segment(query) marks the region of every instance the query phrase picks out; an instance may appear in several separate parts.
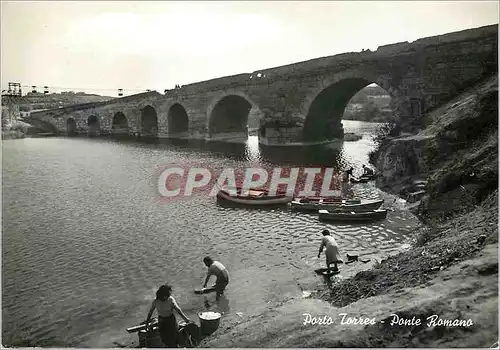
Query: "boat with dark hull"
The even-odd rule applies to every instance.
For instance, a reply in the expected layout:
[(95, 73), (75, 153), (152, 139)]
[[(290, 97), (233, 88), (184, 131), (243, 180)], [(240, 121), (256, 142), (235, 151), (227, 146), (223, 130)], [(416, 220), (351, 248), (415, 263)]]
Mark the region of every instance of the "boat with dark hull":
[(379, 209), (385, 201), (382, 199), (342, 199), (313, 197), (311, 198), (295, 198), (291, 203), (292, 210), (308, 212), (312, 211), (316, 212), (323, 209), (328, 210), (336, 211), (340, 210), (350, 212), (352, 211), (357, 212), (363, 212)]
[(278, 192), (275, 194), (269, 194), (269, 191), (262, 189), (243, 189), (240, 187), (230, 189), (221, 189), (217, 194), (217, 200), (229, 203), (233, 203), (239, 205), (258, 207), (285, 205), (289, 203), (293, 200), (293, 197), (287, 195), (283, 192)]
[(332, 211), (324, 210), (319, 210), (319, 220), (326, 221), (349, 222), (366, 222), (382, 220), (386, 219), (388, 210), (386, 209), (378, 209), (376, 210), (361, 212)]

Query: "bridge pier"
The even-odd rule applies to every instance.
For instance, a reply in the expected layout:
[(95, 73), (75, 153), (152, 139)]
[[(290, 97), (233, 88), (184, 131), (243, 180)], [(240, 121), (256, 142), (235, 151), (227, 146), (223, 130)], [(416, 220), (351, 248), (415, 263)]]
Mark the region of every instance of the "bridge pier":
[(164, 135), (159, 135), (159, 138), (168, 139), (189, 139), (191, 138), (189, 132), (178, 132), (176, 133), (168, 133)]
[(233, 143), (246, 143), (248, 139), (248, 132), (246, 131), (228, 131), (224, 132), (212, 133), (207, 139), (207, 141), (221, 141)]
[(304, 126), (264, 126), (259, 129), (259, 143), (269, 146), (281, 146), (289, 144), (322, 144), (326, 142), (343, 140), (344, 136), (344, 131), (342, 123), (333, 120), (319, 128), (322, 133), (318, 137), (311, 139), (304, 138)]
[(274, 145), (283, 145), (285, 144), (302, 142), (302, 127), (275, 127), (265, 126), (260, 128), (258, 133), (259, 139), (259, 143), (261, 143), (269, 146)]
[(128, 127), (115, 127), (111, 130), (111, 134), (114, 136), (129, 136), (130, 132)]

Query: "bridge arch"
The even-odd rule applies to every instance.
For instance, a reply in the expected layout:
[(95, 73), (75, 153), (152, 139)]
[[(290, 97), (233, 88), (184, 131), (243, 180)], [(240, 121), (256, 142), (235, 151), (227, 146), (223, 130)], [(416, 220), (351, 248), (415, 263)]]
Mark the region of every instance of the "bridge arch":
[(112, 121), (112, 134), (115, 135), (128, 135), (129, 133), (129, 126), (128, 121), (124, 113), (120, 112), (118, 112), (114, 114)]
[(155, 108), (150, 105), (146, 105), (141, 111), (140, 129), (141, 137), (154, 138), (158, 138), (158, 116)]
[(229, 91), (214, 98), (207, 109), (207, 129), (209, 138), (223, 138), (225, 137), (248, 138), (248, 124), (255, 124), (257, 129), (263, 114), (259, 107), (251, 98), (241, 91)]
[(95, 115), (90, 115), (87, 120), (88, 130), (88, 136), (94, 137), (95, 136), (99, 136), (100, 134), (100, 122), (99, 117)]
[(77, 126), (76, 122), (74, 118), (71, 117), (66, 120), (66, 134), (69, 136), (75, 136), (77, 133)]
[(168, 110), (168, 134), (172, 136), (180, 136), (180, 134), (187, 134), (189, 130), (189, 118), (186, 110), (184, 106), (178, 102), (173, 103)]
[(303, 129), (303, 140), (307, 142), (311, 142), (342, 137), (343, 135), (342, 123), (341, 123), (345, 108), (353, 96), (357, 94), (360, 90), (373, 83), (384, 89), (390, 96), (399, 109), (403, 102), (402, 96), (399, 90), (391, 85), (387, 80), (373, 75), (369, 73), (348, 72), (324, 80), (315, 88), (309, 93), (301, 107), (301, 111), (305, 118)]
[(29, 119), (25, 118), (21, 118), (21, 120), (26, 122), (36, 129), (40, 130), (38, 131), (46, 132), (54, 134), (59, 134), (59, 131), (56, 125), (55, 125), (51, 122), (37, 118), (31, 118)]

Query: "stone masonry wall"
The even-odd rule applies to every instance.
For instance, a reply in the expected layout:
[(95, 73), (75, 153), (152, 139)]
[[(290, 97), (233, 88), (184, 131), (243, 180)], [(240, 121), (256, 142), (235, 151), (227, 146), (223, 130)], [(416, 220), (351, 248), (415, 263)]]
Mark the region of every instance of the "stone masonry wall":
[(297, 142), (302, 142), (302, 127), (276, 128), (270, 127), (272, 128), (265, 128), (265, 136), (259, 135), (261, 142), (267, 145), (279, 144), (283, 144)]
[[(46, 111), (38, 112), (31, 117), (37, 117), (47, 121), (52, 122), (61, 133), (66, 133), (67, 119), (72, 118), (76, 121), (76, 132), (82, 134), (88, 132), (88, 118), (93, 115), (97, 117), (99, 121), (101, 134), (107, 134), (111, 133), (113, 117), (116, 113), (120, 112), (124, 114), (127, 119), (129, 130), (131, 134), (139, 130), (140, 123), (141, 109), (147, 105), (151, 105), (157, 108), (158, 95), (150, 93), (142, 94), (142, 99), (133, 98), (130, 96), (124, 99), (115, 99), (113, 103), (107, 102), (96, 104), (85, 104), (86, 108), (78, 110), (70, 107)], [(160, 121), (160, 117), (158, 114), (158, 120)], [(120, 100), (120, 103), (115, 103)]]

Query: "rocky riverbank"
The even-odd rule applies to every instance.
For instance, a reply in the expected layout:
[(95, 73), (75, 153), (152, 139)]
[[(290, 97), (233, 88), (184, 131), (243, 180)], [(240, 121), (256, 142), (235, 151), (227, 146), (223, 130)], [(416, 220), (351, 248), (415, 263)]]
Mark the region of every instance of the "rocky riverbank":
[[(383, 190), (403, 196), (411, 190), (413, 181), (417, 179), (428, 179), (427, 195), (422, 202), (418, 214), (425, 218), (434, 219), (438, 216), (445, 218), (464, 210), (464, 204), (469, 210), (486, 198), (491, 192), (498, 188), (498, 76), (486, 80), (465, 92), (447, 104), (423, 117), (420, 121), (400, 125), (400, 135), (383, 141), (378, 152), (372, 155), (372, 161), (377, 167), (382, 175), (377, 183)], [(423, 127), (415, 127), (420, 123)]]
[[(415, 211), (427, 225), (416, 232), (413, 248), (383, 261), (371, 269), (359, 273), (351, 279), (333, 284), (332, 288), (315, 291), (308, 299), (289, 300), (269, 308), (268, 312), (246, 319), (229, 321), (211, 337), (203, 341), (202, 346), (211, 347), (448, 347), (491, 347), (498, 343), (498, 82), (496, 76), (482, 82), (417, 122), (399, 125), (400, 133), (384, 140), (372, 158), (382, 175), (377, 184), (384, 190), (403, 196), (411, 191), (415, 179), (426, 180), (425, 195)], [(305, 313), (319, 318), (323, 324), (304, 324)], [(369, 319), (364, 325), (353, 321), (361, 319)]]
[(33, 138), (46, 137), (57, 136), (56, 134), (52, 133), (45, 132), (44, 130), (38, 129), (26, 123), (18, 121), (2, 130), (2, 140), (7, 140), (27, 138)]
[(25, 135), (22, 131), (16, 130), (5, 130), (7, 131), (2, 131), (2, 140), (19, 139), (24, 138), (25, 136)]

